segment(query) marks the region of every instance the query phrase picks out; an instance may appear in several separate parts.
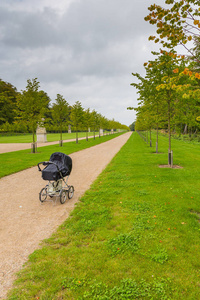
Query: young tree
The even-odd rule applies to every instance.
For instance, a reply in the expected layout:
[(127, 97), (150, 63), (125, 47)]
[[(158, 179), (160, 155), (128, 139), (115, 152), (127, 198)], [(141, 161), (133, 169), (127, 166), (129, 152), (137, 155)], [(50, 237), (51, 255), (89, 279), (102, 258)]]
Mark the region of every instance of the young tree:
[[(158, 153), (158, 128), (164, 125), (162, 124), (166, 122), (166, 106), (163, 102), (163, 95), (156, 90), (157, 86), (161, 83), (162, 76), (162, 72), (160, 72), (157, 66), (154, 62), (150, 61), (149, 64), (145, 63), (144, 66), (145, 66), (146, 74), (145, 78), (144, 78), (136, 72), (131, 74), (138, 79), (139, 83), (132, 83), (131, 85), (137, 88), (139, 96), (138, 100), (139, 102), (139, 107), (134, 109), (138, 112), (137, 119), (141, 114), (140, 122), (137, 122), (137, 127), (139, 123), (141, 128), (142, 119), (144, 123), (148, 118), (148, 124), (149, 124), (148, 128), (151, 134), (151, 128), (155, 128), (157, 132), (156, 145), (156, 153)], [(144, 112), (146, 114), (145, 119), (143, 116)], [(158, 52), (153, 54), (158, 55)], [(151, 136), (150, 138), (150, 145), (151, 143)], [(133, 109), (132, 107), (127, 109)], [(145, 129), (147, 126), (145, 124)], [(144, 109), (140, 108), (144, 107)]]
[(99, 133), (99, 139), (101, 136), (101, 132), (100, 132), (102, 128), (103, 122), (103, 117), (99, 112), (97, 115), (97, 126)]
[[(102, 116), (101, 117), (101, 122), (100, 126), (101, 124), (101, 128), (103, 131), (103, 136), (104, 134), (104, 130), (107, 128), (108, 120), (106, 117)], [(120, 128), (123, 126), (120, 124), (119, 128)]]
[(136, 87), (140, 95), (139, 99), (140, 101), (139, 105), (140, 121), (139, 123), (141, 127), (141, 120), (148, 120), (149, 127), (153, 126), (153, 124), (157, 124), (157, 129), (161, 125), (160, 120), (162, 123), (167, 121), (168, 126), (169, 144), (169, 155), (168, 164), (171, 164), (171, 133), (173, 125), (186, 120), (188, 105), (186, 99), (190, 99), (190, 103), (192, 103), (191, 99), (194, 98), (193, 104), (189, 107), (194, 114), (195, 104), (195, 99), (197, 99), (198, 91), (193, 86), (196, 79), (195, 75), (192, 76), (191, 72), (186, 68), (185, 61), (177, 57), (175, 53), (169, 53), (161, 51), (162, 54), (154, 53), (158, 57), (153, 61), (151, 61), (147, 64), (145, 64), (146, 70), (146, 77), (144, 78), (137, 74), (132, 74), (140, 80), (140, 84), (131, 84)]
[(88, 109), (84, 111), (84, 126), (86, 130), (86, 141), (88, 141), (88, 135), (89, 129), (92, 125), (92, 123), (90, 110), (88, 107)]
[(33, 138), (33, 146), (32, 151), (35, 152), (35, 133), (37, 126), (37, 124), (41, 121), (44, 116), (45, 112), (48, 108), (48, 107), (50, 100), (48, 96), (42, 91), (39, 91), (39, 83), (36, 78), (31, 80), (29, 79), (28, 78), (27, 83), (26, 90), (23, 90), (21, 94), (18, 94), (16, 104), (17, 108), (16, 112), (18, 115), (17, 119), (21, 120), (21, 121), (25, 122), (29, 129), (31, 130)]
[(58, 127), (60, 132), (60, 146), (62, 146), (62, 134), (64, 125), (67, 124), (68, 126), (69, 118), (69, 105), (62, 95), (58, 94), (57, 93), (57, 98), (54, 100), (57, 101), (53, 104), (52, 109), (52, 115), (54, 123), (57, 124)]
[(94, 109), (91, 114), (91, 122), (93, 130), (94, 136), (93, 136), (95, 140), (95, 132), (97, 128), (98, 120), (98, 114)]
[(129, 127), (131, 131), (135, 131), (135, 120), (133, 123), (129, 125)]
[(4, 81), (0, 79), (0, 125), (1, 125), (7, 122), (11, 124), (13, 123), (15, 116), (16, 102), (16, 98), (18, 94), (17, 89), (9, 83), (5, 82)]
[(76, 133), (76, 143), (78, 143), (78, 132), (81, 128), (83, 126), (84, 118), (84, 110), (81, 104), (81, 102), (77, 101), (76, 101), (74, 105), (72, 107), (71, 115), (70, 115), (72, 123), (73, 127), (74, 126)]

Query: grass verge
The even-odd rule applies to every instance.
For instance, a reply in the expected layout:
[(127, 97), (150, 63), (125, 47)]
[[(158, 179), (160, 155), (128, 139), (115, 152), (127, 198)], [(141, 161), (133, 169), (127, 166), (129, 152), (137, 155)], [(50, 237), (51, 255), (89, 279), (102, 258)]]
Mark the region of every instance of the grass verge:
[[(0, 135), (0, 143), (32, 143), (33, 139), (32, 134), (17, 134), (15, 135), (7, 135), (9, 136), (4, 135)], [(60, 139), (60, 134), (58, 133), (47, 133), (47, 141), (50, 142), (55, 141), (59, 141)], [(67, 132), (63, 133), (62, 138), (64, 140), (74, 139), (76, 138), (76, 134), (75, 132), (69, 133), (65, 133)], [(78, 138), (86, 137), (86, 133), (84, 132), (79, 132), (78, 134)], [(87, 136), (93, 136), (94, 134), (93, 132), (91, 132), (87, 134), (89, 135)], [(95, 134), (97, 135), (100, 133), (96, 132)], [(35, 140), (37, 140), (36, 138), (36, 134), (35, 136)]]
[(23, 170), (36, 165), (41, 161), (49, 160), (50, 156), (53, 152), (62, 152), (68, 155), (71, 153), (79, 151), (96, 145), (114, 138), (124, 133), (116, 133), (116, 134), (105, 136), (99, 137), (94, 138), (96, 139), (91, 138), (87, 141), (84, 139), (79, 141), (77, 145), (76, 142), (71, 142), (63, 143), (63, 146), (61, 147), (57, 144), (49, 146), (41, 147), (37, 147), (37, 153), (31, 153), (29, 149), (0, 154), (0, 166), (1, 164), (0, 173), (0, 178)]
[(161, 137), (159, 142), (160, 154), (155, 154), (154, 149), (147, 146), (138, 134), (134, 133), (116, 156), (81, 199), (71, 215), (48, 240), (43, 241), (42, 248), (30, 255), (28, 263), (19, 274), (13, 290), (9, 294), (8, 300), (27, 299), (57, 300), (66, 299), (169, 299), (199, 299), (200, 283), (200, 206), (199, 202), (200, 186), (200, 177), (199, 173), (200, 157), (199, 147), (192, 145), (184, 144), (180, 141), (173, 141), (174, 159), (176, 164), (181, 164), (183, 169), (158, 168), (158, 164), (164, 164), (167, 159), (167, 141), (166, 137)]

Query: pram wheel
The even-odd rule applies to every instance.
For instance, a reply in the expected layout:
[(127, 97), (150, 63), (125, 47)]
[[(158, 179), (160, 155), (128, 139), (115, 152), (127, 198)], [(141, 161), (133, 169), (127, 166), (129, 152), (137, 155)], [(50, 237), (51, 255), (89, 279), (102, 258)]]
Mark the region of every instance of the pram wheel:
[(67, 196), (67, 191), (63, 189), (60, 191), (60, 203), (63, 204), (66, 202)]
[(70, 200), (73, 196), (74, 192), (74, 187), (73, 186), (69, 186), (68, 193), (68, 197)]
[(39, 194), (39, 199), (42, 203), (43, 202), (46, 200), (47, 196), (47, 188), (42, 188)]

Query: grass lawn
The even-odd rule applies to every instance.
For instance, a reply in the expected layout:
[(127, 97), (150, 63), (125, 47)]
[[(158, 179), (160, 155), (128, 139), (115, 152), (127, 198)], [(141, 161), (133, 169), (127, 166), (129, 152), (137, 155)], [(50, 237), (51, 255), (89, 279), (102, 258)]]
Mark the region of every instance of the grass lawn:
[[(50, 238), (42, 243), (42, 248), (30, 255), (28, 262), (20, 273), (8, 300), (31, 299), (53, 300), (66, 299), (119, 299), (182, 299), (199, 299), (200, 285), (200, 166), (200, 153), (199, 146), (173, 140), (174, 164), (180, 164), (183, 168), (178, 169), (158, 168), (159, 164), (167, 164), (167, 138), (159, 137), (159, 154), (154, 154), (155, 148), (148, 147), (136, 132), (134, 133), (111, 162), (77, 204), (70, 218), (66, 220)], [(152, 145), (156, 145), (154, 136)]]
[[(4, 136), (0, 136), (0, 143), (32, 143), (33, 137), (32, 139), (32, 134), (23, 134), (25, 135), (20, 135)], [(59, 141), (60, 139), (60, 134), (58, 133), (47, 133), (47, 141), (50, 142), (55, 141)], [(74, 132), (70, 133), (63, 133), (63, 140), (74, 139), (76, 138), (76, 133)], [(86, 133), (84, 132), (79, 132), (78, 135), (79, 138), (86, 137)], [(93, 134), (95, 133), (92, 132), (88, 133), (88, 136), (93, 136)], [(98, 135), (98, 131), (94, 134)], [(37, 140), (36, 137), (35, 135), (35, 140)]]
[(49, 160), (50, 156), (53, 152), (62, 152), (68, 155), (71, 153), (79, 151), (93, 146), (109, 140), (124, 133), (117, 133), (111, 135), (99, 137), (88, 139), (88, 142), (84, 139), (79, 141), (77, 145), (75, 141), (71, 142), (63, 143), (63, 146), (61, 147), (57, 144), (49, 146), (41, 147), (37, 147), (37, 153), (30, 153), (31, 149), (24, 150), (5, 153), (0, 154), (0, 178), (4, 176), (9, 175), (36, 165), (41, 161)]

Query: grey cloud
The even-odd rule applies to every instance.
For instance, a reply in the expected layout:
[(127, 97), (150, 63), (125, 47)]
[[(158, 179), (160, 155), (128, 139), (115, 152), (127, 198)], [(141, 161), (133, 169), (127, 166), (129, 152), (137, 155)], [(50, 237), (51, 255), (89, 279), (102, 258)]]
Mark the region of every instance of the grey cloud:
[(27, 48), (31, 48), (42, 47), (50, 45), (56, 43), (57, 35), (55, 29), (53, 25), (57, 21), (57, 17), (54, 12), (50, 9), (45, 9), (42, 13), (38, 12), (24, 12), (11, 10), (1, 9), (0, 12), (1, 25), (0, 26), (2, 33), (1, 42), (6, 46), (12, 47)]
[(120, 0), (100, 1), (86, 0), (84, 1), (75, 1), (63, 15), (59, 16), (56, 12), (49, 8), (45, 8), (41, 11), (35, 10), (31, 12), (27, 11), (18, 11), (10, 9), (2, 8), (0, 12), (1, 24), (1, 28), (5, 34), (1, 41), (10, 46), (27, 47), (42, 47), (51, 45), (62, 44), (73, 49), (75, 53), (79, 51), (93, 51), (97, 49), (103, 48), (120, 38), (122, 44), (128, 38), (134, 38), (144, 30), (150, 27), (144, 22), (143, 26), (137, 26), (137, 20), (144, 18), (143, 11), (135, 5), (134, 1), (126, 0), (124, 1)]
[(61, 13), (61, 3), (68, 1), (59, 1), (59, 10), (55, 10), (55, 2), (46, 0), (26, 1), (8, 0), (0, 4), (0, 44), (0, 58), (1, 78), (13, 84), (20, 90), (25, 88), (27, 79), (37, 77), (41, 84), (41, 88), (45, 90), (54, 101), (57, 93), (62, 94), (70, 103), (79, 99), (85, 108), (93, 108), (110, 118), (114, 118), (128, 125), (132, 122), (134, 116), (133, 112), (127, 111), (126, 107), (137, 104), (135, 89), (129, 85), (133, 80), (131, 72), (143, 72), (143, 63), (149, 59), (151, 49), (153, 49), (153, 45), (147, 40), (149, 35), (153, 33), (153, 27), (144, 21), (144, 17), (147, 13), (147, 6), (151, 4), (153, 0), (70, 0), (67, 6), (63, 6), (63, 12)]
[(63, 19), (61, 22), (63, 30), (63, 38), (67, 43), (70, 39), (70, 44), (74, 46), (74, 51), (79, 50), (93, 51), (94, 50), (106, 47), (116, 41), (120, 41), (122, 43), (130, 38), (135, 39), (143, 30), (147, 30), (148, 26), (143, 20), (143, 26), (138, 26), (139, 20), (141, 25), (141, 18), (144, 18), (143, 12), (140, 6), (136, 6), (134, 1), (127, 0), (123, 1), (119, 0), (102, 1), (84, 0), (86, 1), (76, 2), (72, 4), (67, 12), (63, 15)]

